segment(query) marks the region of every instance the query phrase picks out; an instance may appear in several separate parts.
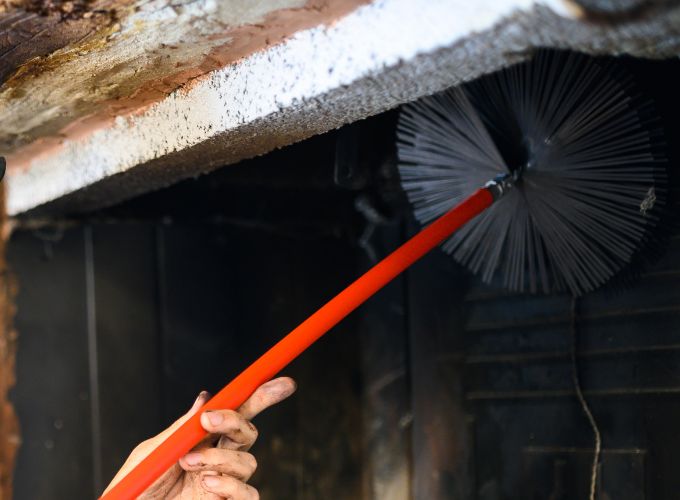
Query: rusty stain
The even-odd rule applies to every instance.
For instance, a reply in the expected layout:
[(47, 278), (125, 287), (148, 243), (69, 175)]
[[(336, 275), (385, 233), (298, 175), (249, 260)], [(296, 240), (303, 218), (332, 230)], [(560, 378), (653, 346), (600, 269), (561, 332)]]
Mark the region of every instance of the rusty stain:
[(20, 443), (19, 424), (14, 408), (8, 397), (9, 390), (15, 385), (15, 366), (17, 334), (13, 326), (13, 320), (15, 313), (14, 299), (16, 295), (16, 283), (8, 270), (5, 255), (6, 243), (9, 237), (10, 227), (6, 216), (4, 182), (0, 189), (0, 329), (0, 441), (0, 500), (8, 500), (12, 498), (12, 478), (16, 454)]
[[(124, 80), (113, 85), (103, 100), (82, 106), (67, 125), (55, 131), (47, 124), (31, 134), (40, 136), (27, 142), (23, 137), (16, 137), (19, 147), (8, 156), (8, 168), (25, 168), (29, 161), (62, 146), (65, 139), (78, 139), (110, 124), (116, 116), (127, 117), (142, 113), (150, 106), (160, 101), (178, 89), (187, 90), (209, 73), (234, 63), (254, 53), (283, 42), (298, 31), (321, 25), (330, 25), (371, 0), (344, 0), (336, 3), (326, 0), (310, 0), (303, 7), (281, 9), (268, 13), (261, 22), (234, 27), (210, 38), (216, 41), (224, 38), (225, 42), (213, 47), (197, 61), (179, 61), (179, 66), (174, 62), (166, 68), (168, 74), (155, 78), (147, 78), (155, 72), (151, 65), (133, 79)], [(104, 29), (82, 44), (70, 46), (46, 58), (53, 61), (32, 61), (19, 70), (5, 85), (15, 88), (25, 84), (26, 80), (57, 68), (63, 63), (71, 60), (84, 50), (104, 50), (109, 33)], [(107, 81), (107, 76), (118, 68), (112, 68), (97, 75), (95, 81), (97, 85)], [(155, 64), (163, 69), (163, 59), (156, 59)], [(120, 28), (116, 23), (107, 29)], [(143, 26), (135, 25), (135, 29), (144, 30)]]
[(26, 94), (26, 90), (18, 88), (28, 80), (33, 79), (41, 75), (57, 68), (65, 63), (78, 58), (80, 53), (102, 49), (106, 46), (108, 37), (120, 29), (120, 24), (116, 23), (113, 19), (109, 18), (112, 22), (107, 25), (102, 27), (92, 35), (76, 46), (59, 50), (47, 56), (34, 58), (21, 65), (3, 84), (3, 89), (13, 89), (9, 97), (12, 98), (21, 98)]

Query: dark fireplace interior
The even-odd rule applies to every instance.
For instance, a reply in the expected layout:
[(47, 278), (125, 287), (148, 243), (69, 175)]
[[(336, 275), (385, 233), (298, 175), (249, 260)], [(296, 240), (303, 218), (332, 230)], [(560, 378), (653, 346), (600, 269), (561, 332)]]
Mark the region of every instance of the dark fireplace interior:
[[(9, 262), (18, 282), (16, 327), (20, 335), (16, 371), (19, 382), (10, 395), (20, 417), (22, 441), (14, 479), (16, 498), (92, 498), (103, 490), (133, 447), (186, 412), (201, 389), (215, 391), (365, 269), (418, 229), (399, 186), (394, 141), (396, 110), (269, 154), (93, 213), (69, 215), (52, 220), (20, 219), (9, 244)], [(437, 249), (363, 306), (285, 371), (300, 384), (296, 395), (256, 419), (261, 437), (255, 448), (259, 466), (254, 482), (264, 499), (375, 499), (575, 500), (589, 497), (594, 434), (574, 391), (576, 372), (603, 439), (596, 498), (612, 500), (676, 500), (680, 485), (680, 231), (672, 231), (660, 257), (635, 275), (575, 301), (568, 295), (521, 295), (481, 283)], [(680, 63), (631, 60), (627, 63), (658, 104), (669, 145), (669, 167), (678, 167)]]

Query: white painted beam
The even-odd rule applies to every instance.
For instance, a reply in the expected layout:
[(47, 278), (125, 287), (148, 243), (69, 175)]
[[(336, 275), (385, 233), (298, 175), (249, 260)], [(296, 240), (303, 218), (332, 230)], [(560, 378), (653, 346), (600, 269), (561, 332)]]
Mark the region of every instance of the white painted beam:
[(645, 10), (637, 17), (624, 16), (620, 22), (602, 23), (584, 20), (581, 11), (565, 0), (376, 0), (353, 11), (333, 23), (299, 31), (288, 39), (207, 74), (141, 111), (118, 118), (86, 133), (64, 138), (52, 147), (31, 155), (30, 147), (9, 156), (7, 210), (11, 216), (32, 211), (58, 212), (98, 207), (251, 157), (388, 109), (520, 60), (536, 47), (572, 48), (593, 53), (626, 53), (648, 57), (668, 57), (680, 54), (680, 7), (660, 6)]

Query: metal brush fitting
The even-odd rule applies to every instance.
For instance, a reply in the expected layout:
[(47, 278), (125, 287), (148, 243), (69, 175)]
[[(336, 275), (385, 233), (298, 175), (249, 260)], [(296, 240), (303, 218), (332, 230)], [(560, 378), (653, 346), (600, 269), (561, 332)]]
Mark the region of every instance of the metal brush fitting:
[(509, 190), (514, 186), (514, 180), (511, 174), (505, 173), (507, 174), (501, 174), (497, 176), (492, 180), (486, 183), (484, 187), (492, 194), (494, 201), (498, 200), (500, 198)]

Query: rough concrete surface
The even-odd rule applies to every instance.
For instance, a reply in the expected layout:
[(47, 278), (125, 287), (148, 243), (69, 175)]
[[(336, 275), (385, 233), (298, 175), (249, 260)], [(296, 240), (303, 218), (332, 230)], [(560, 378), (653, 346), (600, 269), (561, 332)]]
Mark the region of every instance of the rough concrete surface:
[[(675, 3), (654, 4), (613, 20), (589, 18), (577, 4), (563, 0), (427, 0), (376, 0), (367, 5), (346, 7), (316, 26), (299, 31), (252, 52), (241, 51), (242, 58), (233, 61), (226, 55), (190, 80), (163, 81), (161, 70), (162, 98), (138, 103), (122, 97), (124, 104), (116, 108), (116, 101), (95, 99), (81, 109), (64, 111), (63, 105), (45, 106), (44, 102), (64, 102), (77, 108), (83, 80), (71, 82), (62, 65), (38, 75), (37, 79), (19, 82), (36, 103), (6, 99), (8, 81), (0, 91), (0, 138), (8, 148), (17, 147), (9, 157), (7, 210), (12, 214), (80, 210), (101, 206), (250, 157), (380, 112), (526, 58), (535, 47), (571, 48), (597, 54), (631, 54), (643, 57), (675, 57), (680, 51), (680, 7)], [(144, 16), (138, 12), (127, 18), (126, 26), (140, 22), (146, 26), (156, 18), (187, 18), (162, 24), (175, 51), (188, 51), (187, 42), (169, 28), (176, 24), (201, 23), (206, 12), (221, 12), (225, 6), (214, 6), (215, 0), (195, 0), (179, 7), (150, 8)], [(131, 50), (141, 58), (147, 58), (146, 47), (129, 48), (130, 41), (122, 41), (99, 48), (87, 67), (91, 85), (99, 85), (103, 73), (117, 81), (118, 93), (133, 76), (133, 70), (104, 57)], [(229, 12), (231, 24), (249, 25), (272, 14), (272, 2), (250, 2), (246, 13)], [(299, 0), (280, 0), (275, 4), (290, 16), (302, 15)], [(84, 62), (77, 59), (63, 64), (76, 73)], [(203, 52), (214, 49), (207, 40)], [(31, 136), (27, 142), (21, 139), (22, 133)], [(170, 91), (174, 82), (180, 87)]]

